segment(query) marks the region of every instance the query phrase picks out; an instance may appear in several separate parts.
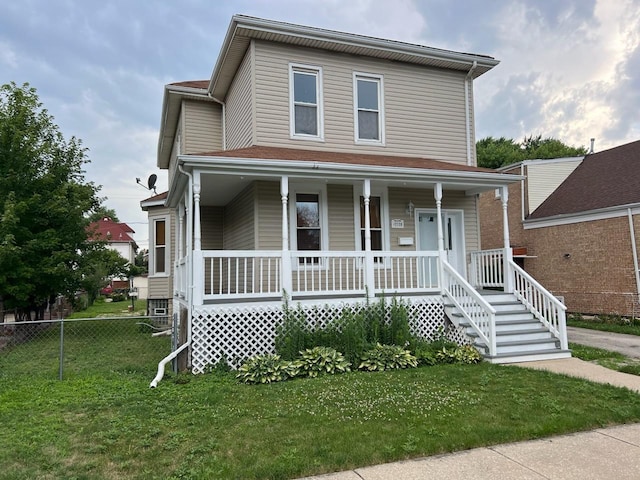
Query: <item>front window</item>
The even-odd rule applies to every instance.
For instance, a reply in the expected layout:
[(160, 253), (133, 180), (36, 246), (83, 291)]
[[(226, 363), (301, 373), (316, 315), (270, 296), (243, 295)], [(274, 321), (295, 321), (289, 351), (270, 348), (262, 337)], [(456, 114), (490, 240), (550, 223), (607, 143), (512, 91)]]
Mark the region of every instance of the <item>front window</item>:
[(382, 77), (380, 76), (365, 76), (356, 74), (354, 78), (355, 133), (356, 143), (377, 143), (382, 144), (384, 135), (383, 124)]
[[(383, 251), (383, 238), (381, 212), (381, 197), (377, 196), (371, 196), (369, 199), (370, 223), (371, 241), (371, 251)], [(360, 195), (360, 216), (361, 250), (365, 252), (365, 210), (364, 197)], [(381, 262), (382, 258), (376, 256), (375, 261), (377, 262)]]
[[(321, 251), (321, 233), (320, 210), (320, 199), (318, 194), (296, 193), (296, 230), (297, 250), (304, 251)], [(305, 257), (300, 259), (300, 263), (312, 263), (317, 264), (319, 260), (318, 257)]]
[(321, 69), (318, 67), (311, 67), (291, 65), (290, 78), (290, 93), (291, 136), (294, 137), (316, 140), (322, 140), (323, 134), (321, 97), (322, 99), (321, 74)]
[(154, 225), (154, 257), (153, 266), (154, 274), (167, 274), (166, 263), (166, 224), (165, 220), (155, 220)]

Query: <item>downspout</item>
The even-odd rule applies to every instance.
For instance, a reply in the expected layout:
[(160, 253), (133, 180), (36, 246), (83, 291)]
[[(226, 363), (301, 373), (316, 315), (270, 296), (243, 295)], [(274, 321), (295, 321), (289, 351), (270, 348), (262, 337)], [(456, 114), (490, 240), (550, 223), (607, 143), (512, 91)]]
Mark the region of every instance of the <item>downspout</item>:
[(210, 92), (208, 92), (208, 97), (214, 101), (222, 106), (222, 150), (226, 150), (226, 106), (225, 102), (219, 100), (213, 96), (212, 96)]
[(470, 96), (469, 82), (472, 81), (472, 75), (474, 71), (477, 67), (477, 61), (474, 60), (472, 65), (469, 71), (466, 76), (465, 81), (465, 122), (466, 126), (467, 148), (467, 165), (473, 166), (471, 155), (471, 133), (470, 116), (469, 101), (470, 103), (469, 94)]
[(628, 215), (630, 232), (631, 238), (632, 251), (634, 264), (634, 270), (636, 282), (637, 293), (640, 300), (640, 275), (638, 257), (635, 236), (635, 231), (633, 223), (633, 217), (632, 212), (630, 207), (627, 210)]
[[(176, 357), (191, 344), (192, 327), (191, 322), (192, 317), (193, 295), (192, 289), (194, 288), (193, 281), (193, 249), (191, 235), (188, 238), (187, 247), (191, 251), (190, 260), (188, 263), (188, 277), (190, 284), (188, 293), (188, 307), (187, 320), (188, 324), (187, 333), (187, 338), (184, 344), (163, 359), (159, 362), (157, 374), (150, 384), (150, 388), (155, 388), (162, 379), (164, 375), (165, 365)], [(177, 162), (177, 170), (189, 178), (189, 212), (188, 219), (190, 219), (191, 225), (188, 221), (187, 232), (193, 232), (192, 224), (193, 222), (193, 196), (192, 192), (193, 184), (193, 177), (191, 173), (184, 170), (181, 165)]]

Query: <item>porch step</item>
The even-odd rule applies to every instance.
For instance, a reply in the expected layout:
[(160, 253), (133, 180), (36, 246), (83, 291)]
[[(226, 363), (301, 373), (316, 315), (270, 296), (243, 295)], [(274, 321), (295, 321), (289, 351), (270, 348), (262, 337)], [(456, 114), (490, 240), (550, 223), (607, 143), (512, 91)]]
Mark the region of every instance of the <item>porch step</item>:
[(480, 341), (479, 336), (462, 314), (452, 304), (445, 302), (445, 312), (454, 324), (465, 329), (468, 337), (473, 340), (474, 346), (484, 353), (484, 358), (493, 363), (510, 363), (539, 360), (571, 357), (570, 350), (560, 350), (560, 341), (552, 335), (542, 322), (538, 319), (522, 304), (518, 301), (514, 295), (495, 291), (482, 291), (483, 298), (496, 310), (495, 322), (496, 334), (496, 355), (488, 356), (488, 347)]

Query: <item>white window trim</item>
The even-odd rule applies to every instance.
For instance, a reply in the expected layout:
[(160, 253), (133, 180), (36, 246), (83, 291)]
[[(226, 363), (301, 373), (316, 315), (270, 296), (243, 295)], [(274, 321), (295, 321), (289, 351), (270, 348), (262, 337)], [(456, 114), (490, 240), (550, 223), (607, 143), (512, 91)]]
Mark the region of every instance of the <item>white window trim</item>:
[[(390, 251), (390, 232), (388, 190), (386, 187), (377, 187), (371, 189), (370, 196), (376, 197), (380, 197), (381, 201), (381, 212), (382, 240), (382, 251)], [(353, 203), (354, 207), (354, 220), (355, 242), (355, 251), (365, 251), (362, 247), (360, 233), (361, 229), (360, 206), (360, 197), (364, 196), (362, 186), (353, 188), (354, 199)], [(376, 266), (383, 266), (376, 262)]]
[[(291, 250), (298, 251), (297, 240), (297, 221), (296, 194), (315, 194), (319, 195), (319, 210), (321, 235), (320, 240), (320, 248), (318, 256), (321, 256), (321, 252), (329, 250), (328, 213), (328, 202), (326, 184), (322, 183), (310, 183), (306, 184), (291, 184), (289, 190), (289, 229)], [(321, 259), (320, 264), (311, 266), (306, 268), (327, 268), (324, 261)], [(298, 262), (292, 262), (292, 268), (296, 271), (299, 267)]]
[[(170, 216), (165, 216), (151, 217), (149, 224), (149, 237), (150, 241), (149, 250), (149, 277), (154, 278), (169, 277), (171, 274), (172, 265), (170, 254), (171, 247), (170, 222)], [(165, 272), (157, 273), (156, 274), (155, 267), (156, 245), (155, 224), (158, 221), (165, 221)]]
[[(324, 124), (323, 91), (323, 78), (322, 67), (295, 63), (289, 63), (289, 95), (290, 117), (290, 139), (324, 142)], [(317, 115), (318, 135), (312, 135), (297, 133), (295, 131), (295, 111), (294, 88), (294, 72), (297, 71), (315, 74), (316, 78), (317, 100)]]
[[(385, 124), (384, 101), (384, 84), (382, 75), (359, 72), (353, 72), (353, 104), (354, 126), (354, 144), (385, 146)], [(359, 79), (378, 82), (378, 92), (379, 134), (380, 140), (364, 139), (360, 139), (359, 136), (358, 111), (358, 88), (357, 83)]]

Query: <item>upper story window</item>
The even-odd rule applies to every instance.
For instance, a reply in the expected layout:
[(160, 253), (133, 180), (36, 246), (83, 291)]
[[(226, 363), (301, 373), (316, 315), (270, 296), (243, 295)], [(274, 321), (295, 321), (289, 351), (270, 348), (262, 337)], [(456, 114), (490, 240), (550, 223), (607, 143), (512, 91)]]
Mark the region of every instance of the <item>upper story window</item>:
[(290, 129), (292, 138), (299, 138), (323, 141), (322, 82), (322, 69), (318, 67), (290, 64), (290, 116), (291, 122)]
[(354, 73), (354, 107), (355, 139), (356, 143), (384, 144), (384, 123), (383, 80), (382, 76), (376, 75)]
[(153, 220), (152, 235), (151, 243), (152, 247), (150, 251), (152, 257), (150, 263), (152, 275), (169, 275), (169, 258), (168, 241), (167, 234), (168, 236), (167, 220), (163, 218)]

